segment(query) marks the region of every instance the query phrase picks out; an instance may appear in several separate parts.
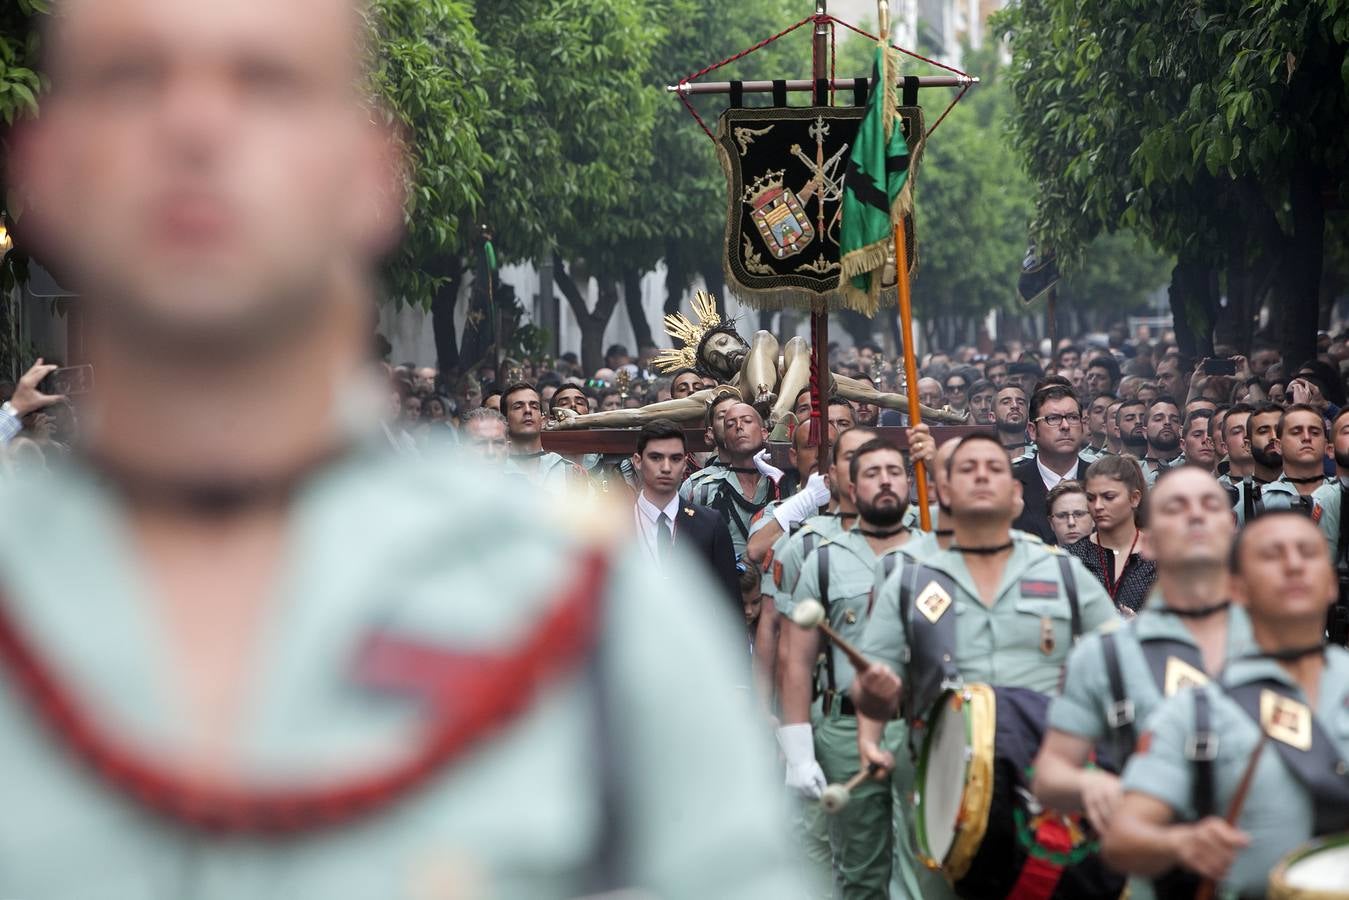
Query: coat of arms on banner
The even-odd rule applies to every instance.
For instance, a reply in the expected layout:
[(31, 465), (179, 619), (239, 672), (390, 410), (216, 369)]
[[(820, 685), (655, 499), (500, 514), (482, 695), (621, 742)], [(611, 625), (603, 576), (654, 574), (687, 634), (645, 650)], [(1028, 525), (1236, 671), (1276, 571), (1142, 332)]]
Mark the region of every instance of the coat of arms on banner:
[[(864, 107), (728, 108), (719, 119), (718, 142), (729, 190), (725, 269), (730, 287), (752, 305), (769, 308), (792, 304), (804, 305), (837, 296), (840, 267), (839, 243), (844, 180), (850, 151), (866, 111)], [(915, 106), (900, 108), (906, 132), (922, 135), (921, 110)], [(911, 268), (913, 261), (913, 227), (911, 218), (907, 222)]]

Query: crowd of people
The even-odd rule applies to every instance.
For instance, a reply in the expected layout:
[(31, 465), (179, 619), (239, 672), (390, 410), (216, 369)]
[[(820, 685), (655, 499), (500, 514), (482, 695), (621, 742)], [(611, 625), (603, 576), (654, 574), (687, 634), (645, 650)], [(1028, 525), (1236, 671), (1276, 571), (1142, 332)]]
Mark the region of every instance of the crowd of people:
[[(1276, 840), (1256, 812), (1298, 782), (1271, 774), (1248, 803), (1256, 819), (1247, 831), (1214, 818), (1234, 792), (1240, 752), (1209, 791), (1206, 807), (1188, 802), (1197, 777), (1184, 753), (1195, 729), (1216, 728), (1174, 710), (1179, 689), (1169, 664), (1200, 685), (1253, 652), (1277, 661), (1249, 677), (1281, 674), (1289, 704), (1318, 709), (1349, 692), (1349, 660), (1329, 651), (1311, 668), (1305, 653), (1287, 657), (1292, 633), (1321, 649), (1324, 629), (1344, 642), (1342, 608), (1336, 601), (1347, 541), (1341, 532), (1341, 498), (1349, 488), (1349, 408), (1343, 408), (1349, 343), (1326, 338), (1321, 356), (1289, 367), (1266, 347), (1249, 359), (1234, 355), (1228, 375), (1186, 363), (1166, 339), (1063, 343), (1047, 356), (997, 344), (986, 355), (966, 346), (924, 358), (919, 386), (925, 406), (967, 414), (970, 427), (952, 437), (902, 414), (832, 396), (820, 411), (829, 457), (821, 467), (808, 389), (794, 404), (784, 443), (770, 448), (774, 427), (762, 409), (691, 369), (653, 375), (649, 347), (635, 358), (611, 346), (603, 368), (584, 378), (571, 357), (544, 369), (513, 363), (448, 380), (431, 367), (384, 365), (390, 400), (380, 438), (394, 454), (438, 457), (439, 445), (458, 444), (505, 473), (552, 494), (615, 496), (644, 555), (658, 569), (673, 553), (696, 555), (710, 574), (719, 605), (743, 615), (753, 687), (763, 711), (775, 724), (786, 784), (800, 800), (795, 824), (803, 858), (813, 861), (814, 894), (825, 898), (935, 897), (952, 893), (944, 858), (917, 837), (917, 765), (925, 719), (941, 699), (940, 684), (983, 683), (1053, 698), (1028, 739), (1041, 749), (1032, 785), (1046, 807), (1079, 816), (1103, 843), (1106, 862), (1135, 875), (1139, 895), (1156, 875), (1221, 878), (1254, 897), (1281, 854), (1325, 829), (1316, 821), (1284, 821)], [(633, 453), (546, 451), (542, 436), (557, 422), (557, 409), (576, 413), (635, 408), (713, 389), (703, 424), (709, 451), (691, 448), (687, 429), (658, 417), (636, 430)], [(76, 402), (43, 393), (42, 382), (57, 366), (40, 362), (16, 385), (4, 385), (5, 466), (20, 477), (78, 443)], [(895, 366), (874, 347), (832, 349), (833, 368), (885, 390), (895, 386)], [(854, 785), (843, 811), (824, 815), (819, 801), (829, 786), (868, 770), (877, 778)], [(932, 530), (921, 530), (910, 467), (928, 467)], [(1211, 700), (1240, 738), (1232, 746), (1250, 753), (1247, 723), (1220, 691)], [(824, 636), (794, 619), (802, 604), (820, 600), (833, 630)], [(913, 608), (939, 621), (948, 606), (956, 609), (957, 627), (939, 637), (917, 627)], [(1114, 872), (1092, 853), (1091, 890), (1116, 889)], [(1292, 624), (1295, 604), (1279, 596), (1305, 593), (1296, 615), (1321, 624)], [(867, 667), (841, 649), (850, 642), (864, 649)], [(1150, 640), (1174, 652), (1158, 664)], [(1137, 741), (1146, 727), (1158, 749)]]
[[(369, 361), (379, 262), (391, 257), (405, 213), (405, 143), (371, 107), (368, 19), (352, 0), (61, 3), (43, 33), (43, 111), (7, 134), (6, 194), (25, 201), (21, 244), (79, 294), (84, 312), (81, 377), (41, 359), (0, 395), (0, 757), (6, 774), (0, 830), (0, 897), (574, 900), (578, 897), (781, 898), (1104, 897), (1154, 897), (1261, 897), (1284, 882), (1333, 897), (1349, 824), (1349, 666), (1338, 609), (1349, 445), (1344, 336), (1326, 336), (1315, 360), (1283, 360), (1273, 349), (1187, 361), (1168, 338), (1113, 332), (1051, 347), (999, 344), (927, 353), (911, 422), (893, 363), (877, 347), (832, 348), (817, 408), (802, 339), (742, 338), (699, 298), (677, 368), (653, 378), (654, 348), (612, 349), (601, 370), (511, 361), (469, 374)], [(583, 426), (603, 422), (633, 427), (588, 438)]]

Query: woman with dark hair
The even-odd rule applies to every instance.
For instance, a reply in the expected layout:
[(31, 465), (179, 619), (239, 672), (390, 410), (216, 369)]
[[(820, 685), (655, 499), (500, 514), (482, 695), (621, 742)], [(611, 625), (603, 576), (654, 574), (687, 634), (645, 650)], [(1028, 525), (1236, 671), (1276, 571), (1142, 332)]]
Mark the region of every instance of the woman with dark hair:
[(1155, 565), (1141, 553), (1142, 531), (1140, 527), (1147, 489), (1143, 473), (1135, 457), (1125, 454), (1103, 457), (1088, 467), (1084, 481), (1089, 510), (1096, 528), (1095, 533), (1067, 547), (1101, 582), (1119, 609), (1137, 612), (1145, 603), (1156, 577)]

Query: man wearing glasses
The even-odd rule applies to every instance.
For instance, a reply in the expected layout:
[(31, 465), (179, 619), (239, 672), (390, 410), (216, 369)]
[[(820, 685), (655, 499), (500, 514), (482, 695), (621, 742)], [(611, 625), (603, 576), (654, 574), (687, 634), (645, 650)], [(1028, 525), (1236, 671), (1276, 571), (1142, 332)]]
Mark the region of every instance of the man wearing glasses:
[(1013, 467), (1013, 474), (1023, 485), (1024, 510), (1013, 526), (1039, 536), (1047, 543), (1056, 543), (1056, 537), (1049, 520), (1048, 492), (1064, 479), (1079, 480), (1090, 462), (1080, 455), (1084, 442), (1083, 417), (1079, 398), (1072, 389), (1062, 385), (1052, 384), (1034, 393), (1030, 403), (1029, 435), (1037, 447), (1036, 458), (1019, 460)]

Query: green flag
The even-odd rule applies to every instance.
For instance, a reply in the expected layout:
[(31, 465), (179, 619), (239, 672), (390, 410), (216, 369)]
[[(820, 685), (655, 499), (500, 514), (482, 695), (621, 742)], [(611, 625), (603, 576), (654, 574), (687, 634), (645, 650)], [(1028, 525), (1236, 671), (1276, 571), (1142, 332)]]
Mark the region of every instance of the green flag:
[(843, 197), (840, 247), (841, 267), (840, 284), (844, 305), (870, 316), (879, 309), (881, 273), (893, 244), (894, 228), (912, 207), (912, 189), (909, 173), (911, 156), (898, 112), (896, 81), (891, 51), (882, 43), (877, 49), (873, 73), (876, 86), (861, 124), (847, 166)]

